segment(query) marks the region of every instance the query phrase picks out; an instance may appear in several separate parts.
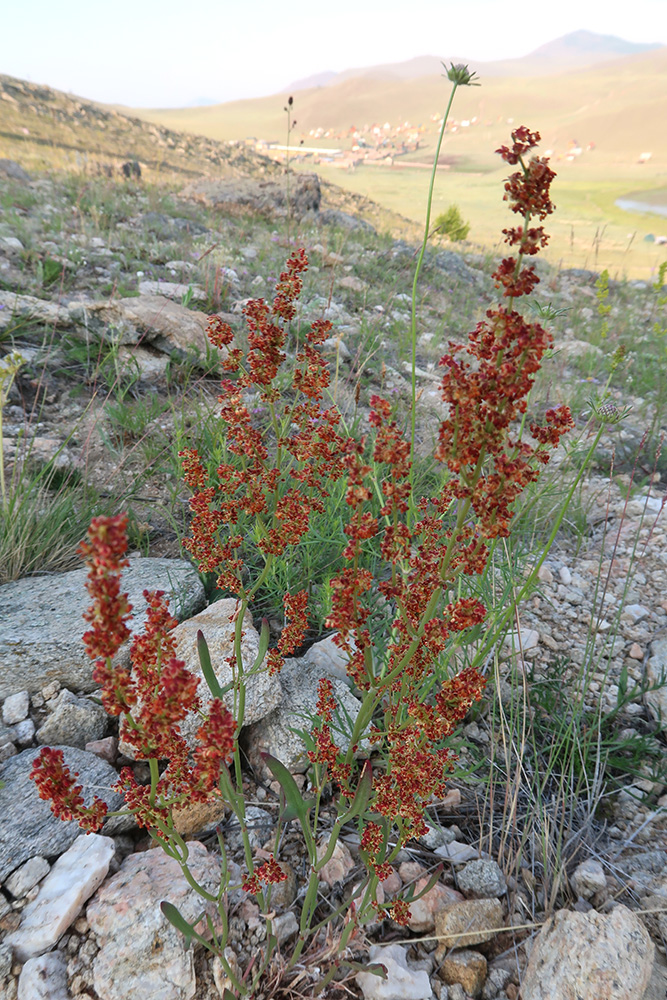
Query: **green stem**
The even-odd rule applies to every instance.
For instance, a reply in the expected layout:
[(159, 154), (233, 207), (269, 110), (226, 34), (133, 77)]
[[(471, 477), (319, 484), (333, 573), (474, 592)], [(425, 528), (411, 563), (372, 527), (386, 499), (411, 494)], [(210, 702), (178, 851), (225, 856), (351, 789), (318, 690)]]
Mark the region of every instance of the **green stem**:
[(149, 758), (149, 764), (151, 787), (149, 802), (151, 809), (155, 804), (155, 799), (159, 777), (158, 761), (154, 758)]
[(2, 408), (4, 403), (3, 393), (0, 390), (0, 492), (2, 499), (3, 512), (7, 510), (8, 506), (5, 481), (4, 466), (3, 428)]
[(455, 94), (459, 84), (454, 82), (443, 120), (436, 149), (429, 187), (424, 232), (421, 248), (418, 257), (413, 282), (411, 308), (412, 377), (411, 390), (411, 447), (410, 456), (412, 464), (410, 471), (410, 480), (411, 486), (413, 481), (414, 455), (416, 424), (416, 350), (417, 332), (416, 299), (417, 286), (429, 236), (433, 196), (438, 163), (448, 117), (451, 109)]

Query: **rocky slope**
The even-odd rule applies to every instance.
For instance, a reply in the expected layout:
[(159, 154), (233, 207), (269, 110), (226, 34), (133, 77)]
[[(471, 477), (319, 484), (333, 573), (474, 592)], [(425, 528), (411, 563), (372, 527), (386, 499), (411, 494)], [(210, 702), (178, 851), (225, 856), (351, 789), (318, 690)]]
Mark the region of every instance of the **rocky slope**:
[[(212, 447), (220, 365), (207, 354), (204, 328), (209, 311), (229, 319), (242, 339), (242, 306), (250, 296), (269, 295), (293, 243), (306, 247), (310, 262), (298, 323), (331, 317), (335, 331), (328, 347), (335, 396), (344, 412), (365, 424), (370, 393), (382, 390), (404, 416), (409, 399), (409, 293), (416, 244), (391, 236), (370, 205), (341, 201), (313, 177), (293, 181), (288, 195), (283, 176), (230, 156), (163, 133), (164, 161), (174, 162), (171, 184), (157, 188), (142, 175), (118, 179), (25, 170), (26, 164), (0, 162), (0, 360), (13, 349), (25, 357), (4, 409), (3, 445), (7, 468), (26, 488), (45, 468), (52, 471), (36, 508), (43, 523), (48, 498), (70, 489), (72, 541), (22, 549), (18, 562), (5, 561), (0, 589), (2, 708), (0, 794), (0, 986), (8, 1000), (32, 996), (46, 981), (50, 1000), (125, 1000), (130, 996), (209, 1000), (222, 994), (222, 970), (201, 951), (188, 951), (162, 920), (157, 905), (167, 892), (187, 911), (196, 903), (162, 854), (127, 817), (113, 820), (94, 838), (54, 819), (26, 777), (39, 745), (61, 746), (85, 785), (110, 788), (122, 763), (147, 781), (146, 764), (124, 757), (117, 731), (96, 704), (76, 622), (86, 599), (74, 550), (85, 526), (85, 498), (91, 490), (97, 503), (130, 504), (135, 514), (131, 582), (137, 605), (147, 580), (173, 592), (184, 637), (202, 614), (225, 616), (224, 600), (203, 611), (208, 598), (195, 571), (181, 559), (180, 537), (188, 528), (174, 451), (197, 434)], [(667, 890), (667, 835), (664, 761), (667, 653), (667, 532), (663, 459), (636, 453), (646, 427), (664, 427), (658, 383), (648, 377), (663, 317), (653, 288), (618, 284), (610, 288), (611, 345), (626, 344), (635, 368), (621, 369), (613, 400), (636, 408), (622, 423), (610, 426), (593, 475), (576, 497), (569, 520), (540, 571), (538, 588), (521, 608), (517, 627), (488, 667), (491, 692), (483, 712), (466, 727), (460, 770), (445, 801), (433, 804), (431, 833), (403, 855), (385, 890), (389, 895), (445, 861), (445, 875), (412, 915), (413, 946), (370, 954), (389, 966), (396, 996), (410, 984), (424, 1000), (507, 999), (542, 1000), (559, 971), (583, 999), (661, 997)], [(443, 341), (461, 338), (495, 299), (490, 260), (441, 245), (428, 253), (420, 302), (418, 365), (420, 451), (427, 452), (442, 409), (436, 384)], [(591, 272), (555, 273), (544, 270), (540, 295), (556, 331), (556, 349), (530, 404), (538, 409), (555, 398), (573, 402), (581, 450), (589, 439), (591, 409), (585, 397), (606, 378), (609, 354)], [(296, 693), (313, 703), (316, 677), (330, 673), (354, 709), (329, 640), (316, 636), (278, 683), (254, 692), (247, 734), (249, 796), (257, 848), (270, 841), (279, 801), (253, 750), (268, 747), (298, 773), (302, 770), (289, 728)], [(538, 811), (531, 782), (517, 787), (514, 817), (498, 806), (514, 778), (548, 765), (557, 715), (571, 710), (553, 692), (576, 692), (584, 677), (583, 711), (573, 717), (585, 780), (556, 770)], [(219, 806), (210, 813), (187, 808), (179, 819), (204, 881), (217, 878), (214, 827), (221, 824), (234, 861), (242, 861), (238, 835)], [(353, 884), (359, 860), (358, 839), (352, 828), (321, 887), (322, 899), (337, 904)], [(299, 838), (289, 833), (282, 854), (292, 871), (278, 926), (286, 947), (295, 930), (303, 864)], [(255, 904), (235, 898), (232, 947), (243, 965), (264, 939)], [(509, 729), (497, 729), (500, 705), (507, 725), (528, 690), (537, 754), (519, 765)], [(99, 162), (118, 165), (123, 122), (81, 105), (81, 128), (120, 133), (99, 147)], [(576, 465), (576, 449), (559, 455), (553, 491)], [(547, 495), (535, 535), (542, 537), (558, 500)], [(372, 999), (377, 983), (363, 973), (348, 987)], [(388, 923), (369, 932), (378, 947), (400, 932)], [(179, 142), (202, 169), (178, 171)], [(489, 761), (483, 782), (464, 777), (465, 767)], [(609, 986), (609, 955), (629, 955)], [(126, 154), (154, 164), (159, 157), (133, 145)], [(307, 997), (318, 979), (314, 966), (300, 985)], [(33, 113), (60, 131), (56, 96), (52, 115)], [(20, 100), (51, 102), (32, 87)], [(614, 451), (616, 475), (602, 475)], [(208, 624), (225, 635), (228, 620)], [(598, 742), (585, 741), (597, 724)]]

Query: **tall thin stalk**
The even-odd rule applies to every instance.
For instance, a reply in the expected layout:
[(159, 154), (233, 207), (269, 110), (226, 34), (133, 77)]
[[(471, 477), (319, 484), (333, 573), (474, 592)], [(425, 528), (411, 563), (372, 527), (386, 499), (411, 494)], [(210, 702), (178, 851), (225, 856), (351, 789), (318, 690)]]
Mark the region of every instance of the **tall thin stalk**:
[(19, 368), (25, 363), (25, 358), (17, 351), (11, 351), (0, 364), (0, 492), (2, 508), (2, 512), (6, 513), (8, 509), (8, 500), (5, 480), (4, 469), (3, 428), (2, 411)]
[(449, 115), (457, 89), (461, 86), (479, 86), (474, 80), (475, 74), (469, 71), (467, 66), (460, 64), (456, 65), (452, 64), (447, 72), (447, 77), (453, 84), (443, 119), (434, 157), (429, 186), (423, 238), (415, 269), (412, 288), (411, 303), (411, 342), (412, 346), (411, 367), (411, 446), (410, 457), (413, 464), (410, 474), (410, 482), (413, 482), (414, 454), (416, 423), (416, 352), (417, 330), (416, 300), (417, 286), (430, 233), (430, 224), (434, 187), (441, 148)]

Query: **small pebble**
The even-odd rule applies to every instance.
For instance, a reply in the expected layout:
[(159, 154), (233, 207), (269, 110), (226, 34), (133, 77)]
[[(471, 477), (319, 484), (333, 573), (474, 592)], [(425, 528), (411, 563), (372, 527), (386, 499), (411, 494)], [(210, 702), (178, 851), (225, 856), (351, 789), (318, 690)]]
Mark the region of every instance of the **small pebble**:
[(23, 747), (29, 746), (33, 740), (35, 732), (35, 725), (31, 718), (27, 718), (12, 727), (11, 732), (14, 742)]
[(31, 890), (36, 887), (38, 882), (50, 872), (50, 866), (47, 860), (40, 856), (33, 856), (13, 872), (5, 882), (5, 887), (15, 899), (23, 898)]
[(22, 722), (27, 718), (29, 709), (29, 692), (26, 690), (11, 695), (5, 699), (2, 709), (2, 719), (5, 725), (11, 726)]
[(43, 698), (48, 701), (56, 696), (59, 692), (61, 688), (60, 681), (54, 680), (43, 687), (41, 691)]

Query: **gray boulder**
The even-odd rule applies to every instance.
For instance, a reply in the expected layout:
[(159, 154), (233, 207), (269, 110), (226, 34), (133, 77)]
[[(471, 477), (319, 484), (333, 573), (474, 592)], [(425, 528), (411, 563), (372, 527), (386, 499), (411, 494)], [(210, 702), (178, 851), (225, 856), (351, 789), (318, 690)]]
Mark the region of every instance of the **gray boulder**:
[[(267, 752), (277, 758), (291, 771), (305, 771), (309, 765), (304, 742), (294, 729), (310, 731), (316, 711), (319, 679), (326, 677), (331, 680), (340, 716), (355, 721), (362, 703), (351, 693), (346, 680), (341, 679), (340, 651), (334, 646), (331, 662), (327, 662), (326, 650), (315, 651), (313, 646), (305, 658), (286, 660), (280, 675), (284, 696), (281, 705), (260, 722), (249, 727), (246, 732), (246, 751), (252, 765), (259, 774), (265, 770), (260, 753)], [(332, 727), (332, 737), (344, 752), (350, 744), (343, 732), (338, 732), (335, 723)]]
[[(0, 586), (0, 619), (3, 623), (0, 639), (0, 699), (21, 691), (37, 692), (50, 681), (58, 680), (64, 686), (79, 691), (93, 691), (96, 686), (92, 679), (93, 664), (85, 652), (82, 636), (88, 627), (82, 616), (92, 601), (85, 589), (86, 569), (82, 569), (56, 575), (26, 578)], [(161, 558), (132, 558), (122, 577), (122, 589), (127, 592), (134, 611), (129, 626), (134, 635), (142, 631), (146, 620), (146, 604), (142, 590), (163, 590), (169, 596), (171, 612), (180, 620), (190, 617), (205, 604), (204, 588), (195, 570), (187, 561)]]
[(105, 735), (108, 717), (103, 708), (86, 698), (79, 698), (64, 688), (53, 702), (53, 709), (36, 733), (36, 739), (39, 744), (46, 745), (61, 744), (85, 749), (86, 744), (100, 739)]
[(561, 280), (573, 281), (579, 284), (592, 284), (600, 277), (598, 272), (583, 268), (570, 268), (559, 271), (559, 276)]
[(129, 367), (139, 371), (141, 380), (146, 383), (153, 384), (159, 384), (164, 382), (170, 361), (168, 355), (156, 349), (147, 349), (138, 345), (121, 346), (118, 351), (118, 356), (120, 364), (125, 367)]
[[(272, 217), (283, 217), (287, 214), (288, 196), (287, 178), (282, 177), (280, 181), (245, 178), (219, 181), (204, 179), (193, 182), (182, 191), (180, 195), (226, 213), (234, 215), (247, 211), (253, 211)], [(321, 197), (319, 178), (316, 174), (302, 173), (289, 175), (289, 207), (297, 217), (319, 212)]]
[(56, 303), (40, 299), (30, 295), (25, 295), (6, 290), (0, 290), (0, 330), (14, 324), (17, 318), (24, 318), (55, 327), (67, 327), (71, 325), (71, 319), (67, 308)]
[(33, 178), (17, 163), (11, 159), (3, 158), (0, 161), (0, 172), (10, 179), (27, 182)]
[(490, 859), (477, 859), (469, 862), (457, 875), (458, 887), (466, 896), (474, 898), (496, 898), (505, 894), (507, 888), (503, 873), (496, 862)]
[[(0, 882), (27, 860), (36, 856), (51, 858), (63, 854), (83, 831), (74, 820), (66, 822), (54, 817), (49, 803), (39, 798), (37, 787), (29, 776), (38, 751), (33, 748), (24, 751), (8, 760), (0, 769), (0, 818)], [(111, 786), (119, 779), (115, 769), (95, 755), (75, 748), (61, 746), (55, 748), (63, 751), (65, 763), (73, 773), (78, 773), (77, 783), (82, 785), (85, 805), (91, 804), (94, 794), (105, 801), (110, 811), (121, 809), (125, 801), (119, 793), (111, 791)], [(103, 833), (108, 834), (116, 831), (119, 825), (118, 818), (113, 817), (106, 821)]]
[(369, 223), (358, 217), (336, 209), (329, 209), (322, 211), (319, 215), (318, 220), (321, 224), (330, 225), (350, 231), (359, 231), (361, 230), (372, 233), (376, 233), (375, 228)]
[(437, 268), (467, 283), (473, 283), (477, 276), (474, 270), (470, 268), (461, 255), (453, 251), (441, 251), (434, 256), (434, 263)]
[(69, 308), (70, 325), (76, 325), (82, 330), (95, 332), (104, 338), (122, 346), (142, 344), (151, 345), (167, 353), (184, 352), (193, 346), (205, 355), (209, 343), (205, 333), (208, 320), (207, 313), (188, 309), (180, 303), (160, 294), (147, 294), (136, 297), (124, 298), (112, 303), (80, 301), (72, 303)]
[(197, 221), (182, 217), (171, 217), (162, 213), (152, 211), (144, 214), (141, 218), (142, 225), (150, 232), (165, 240), (182, 238), (183, 234), (190, 235), (202, 235), (208, 233), (207, 227)]

